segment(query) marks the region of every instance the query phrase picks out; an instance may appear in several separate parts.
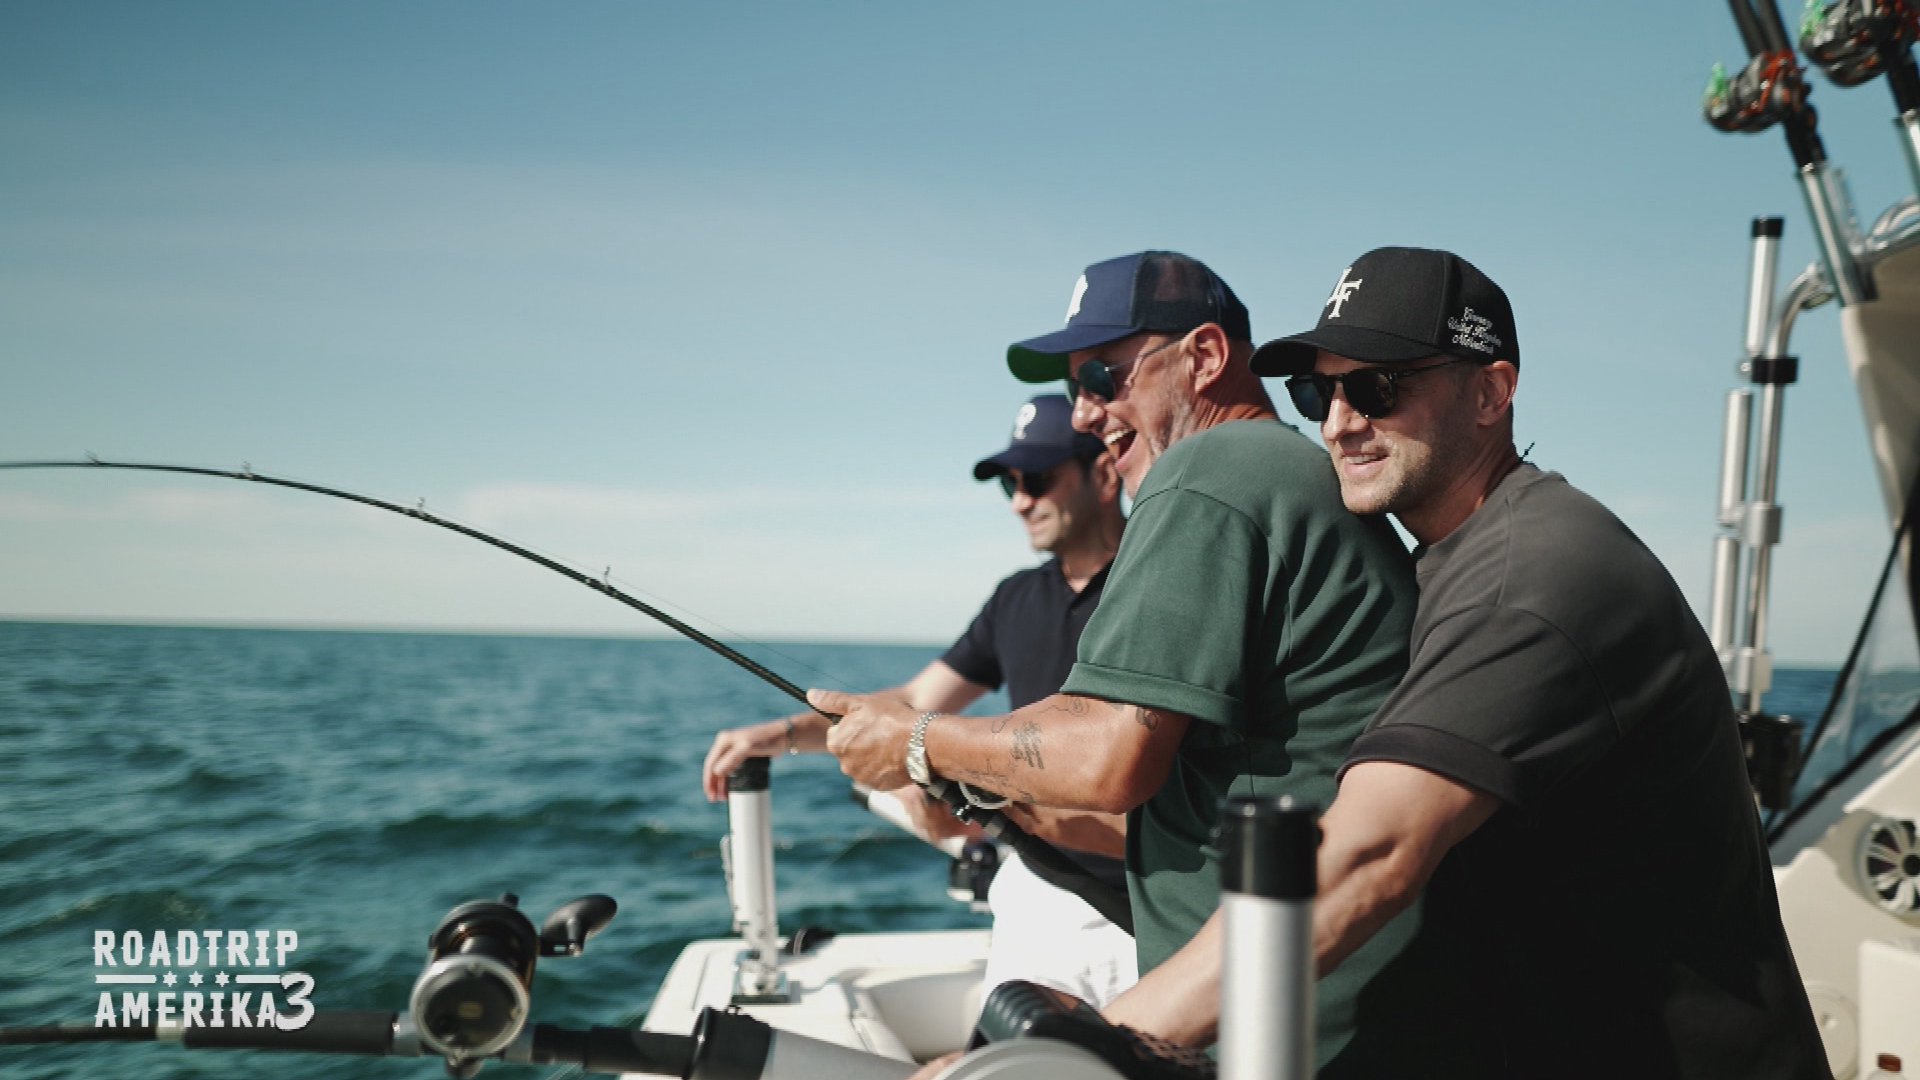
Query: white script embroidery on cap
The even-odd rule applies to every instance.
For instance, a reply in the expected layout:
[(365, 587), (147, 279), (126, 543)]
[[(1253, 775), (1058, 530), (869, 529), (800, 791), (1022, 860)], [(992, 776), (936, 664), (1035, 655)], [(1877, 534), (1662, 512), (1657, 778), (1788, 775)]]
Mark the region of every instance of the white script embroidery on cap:
[(1447, 320), (1448, 329), (1455, 331), (1451, 343), (1492, 355), (1502, 344), (1501, 339), (1491, 332), (1491, 322), (1470, 308), (1464, 308), (1460, 318)]
[(1037, 417), (1037, 408), (1031, 401), (1022, 406), (1017, 416), (1013, 432), (1013, 439), (1017, 441), (1025, 439), (1027, 427)]
[(1087, 278), (1083, 274), (1078, 280), (1072, 294), (1066, 319), (1069, 323), (1079, 312), (1082, 300), (1088, 288)]
[(1363, 279), (1347, 279), (1352, 267), (1348, 267), (1344, 271), (1326, 305), (1332, 308), (1329, 318), (1338, 318), (1341, 314), (1341, 307), (1363, 283)]

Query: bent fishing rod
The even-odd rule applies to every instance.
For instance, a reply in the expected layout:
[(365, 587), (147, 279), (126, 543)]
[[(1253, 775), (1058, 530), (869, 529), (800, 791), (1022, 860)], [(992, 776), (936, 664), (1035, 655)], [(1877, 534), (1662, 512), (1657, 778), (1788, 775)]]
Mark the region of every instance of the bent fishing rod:
[[(319, 494), (384, 510), (446, 529), (526, 559), (633, 608), (730, 661), (835, 723), (841, 718), (812, 706), (801, 687), (715, 638), (612, 585), (606, 577), (598, 579), (524, 547), (427, 511), (423, 503), (409, 507), (358, 493), (254, 471), (249, 465), (237, 470), (144, 462), (109, 461), (90, 455), (83, 460), (0, 461), (0, 470), (65, 469), (104, 469), (203, 476), (250, 482)], [(952, 808), (958, 817), (981, 825), (990, 835), (1013, 848), (1040, 876), (1080, 896), (1111, 922), (1132, 933), (1131, 907), (1125, 893), (1098, 880), (1048, 842), (1026, 832), (999, 810), (973, 805), (956, 786), (937, 779), (928, 789)]]
[(239, 471), (156, 463), (108, 461), (91, 456), (83, 460), (60, 460), (0, 462), (0, 469), (11, 470), (80, 468), (143, 471), (216, 477), (251, 482), (315, 493), (378, 508), (444, 528), (521, 557), (575, 581), (639, 611), (727, 659), (805, 705), (807, 696), (802, 688), (722, 642), (612, 585), (609, 579), (597, 579), (529, 549), (427, 511), (423, 502), (411, 508), (365, 495), (301, 481), (259, 473), (245, 466)]

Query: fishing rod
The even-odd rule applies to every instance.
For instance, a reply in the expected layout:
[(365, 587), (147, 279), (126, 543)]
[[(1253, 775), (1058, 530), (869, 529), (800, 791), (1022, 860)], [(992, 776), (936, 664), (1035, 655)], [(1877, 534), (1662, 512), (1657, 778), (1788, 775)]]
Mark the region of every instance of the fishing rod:
[(1802, 19), (1799, 48), (1835, 85), (1844, 88), (1862, 85), (1884, 73), (1895, 104), (1897, 126), (1911, 181), (1920, 191), (1920, 72), (1911, 49), (1920, 34), (1920, 10), (1909, 0), (1813, 0)]
[[(369, 496), (297, 480), (258, 473), (245, 465), (238, 471), (157, 463), (106, 461), (90, 455), (84, 460), (0, 461), (0, 469), (11, 470), (76, 468), (125, 470), (205, 476), (238, 480), (304, 491), (375, 507), (444, 528), (529, 560), (637, 610), (729, 660), (803, 704), (808, 703), (804, 689), (724, 643), (612, 585), (610, 580), (595, 578), (521, 546), (427, 511), (423, 503), (408, 507)], [(815, 709), (831, 720), (839, 719)]]
[(1722, 64), (1714, 65), (1703, 105), (1705, 120), (1719, 131), (1734, 133), (1757, 133), (1777, 125), (1783, 131), (1815, 229), (1825, 270), (1834, 295), (1844, 307), (1877, 298), (1873, 283), (1856, 259), (1852, 204), (1839, 172), (1831, 166), (1818, 131), (1818, 115), (1810, 101), (1810, 88), (1773, 0), (1728, 0), (1750, 60), (1738, 73), (1730, 77)]
[[(461, 534), (530, 561), (637, 610), (743, 668), (834, 723), (841, 718), (812, 706), (802, 688), (715, 638), (612, 585), (609, 579), (592, 577), (537, 552), (427, 511), (423, 500), (413, 508), (341, 489), (256, 472), (248, 465), (237, 471), (191, 466), (142, 462), (107, 461), (91, 455), (81, 460), (0, 461), (0, 470), (59, 469), (108, 469), (204, 476), (258, 483), (318, 494), (378, 508)], [(1132, 933), (1130, 906), (1125, 892), (1105, 884), (1044, 839), (1029, 834), (999, 810), (972, 806), (957, 786), (936, 778), (929, 790), (963, 819), (980, 825), (997, 840), (1013, 848), (1040, 876), (1080, 896), (1110, 921)]]

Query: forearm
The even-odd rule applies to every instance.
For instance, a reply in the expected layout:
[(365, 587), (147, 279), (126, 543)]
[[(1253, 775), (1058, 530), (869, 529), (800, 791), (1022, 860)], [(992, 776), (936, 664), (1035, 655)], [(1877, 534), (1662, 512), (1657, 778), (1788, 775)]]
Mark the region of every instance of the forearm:
[(1062, 846), (1119, 858), (1125, 857), (1126, 816), (1119, 814), (1057, 809), (1016, 802), (1007, 808), (1008, 815), (1028, 833)]
[[(1177, 733), (1164, 754), (1147, 751), (1147, 745), (1167, 741), (1154, 736), (1163, 719), (1174, 719), (1173, 715), (1077, 695), (1057, 694), (1007, 715), (984, 718), (940, 716), (927, 725), (925, 736), (929, 767), (937, 774), (1039, 806), (1118, 813), (1131, 809), (1152, 795), (1170, 766)], [(1182, 733), (1186, 717), (1177, 717)]]
[(1182, 1046), (1201, 1048), (1217, 1041), (1220, 1009), (1220, 960), (1223, 937), (1222, 919), (1217, 909), (1191, 941), (1174, 955), (1141, 977), (1137, 984), (1110, 1003), (1102, 1012), (1108, 1020), (1155, 1035)]

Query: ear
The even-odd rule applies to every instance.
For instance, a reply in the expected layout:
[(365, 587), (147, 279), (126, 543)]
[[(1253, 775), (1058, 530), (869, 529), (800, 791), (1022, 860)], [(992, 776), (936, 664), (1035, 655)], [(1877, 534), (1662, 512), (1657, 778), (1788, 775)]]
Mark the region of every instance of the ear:
[(1213, 323), (1205, 323), (1188, 334), (1188, 352), (1192, 362), (1192, 387), (1196, 393), (1203, 393), (1222, 379), (1228, 368), (1231, 356), (1231, 342), (1222, 328)]
[(1500, 360), (1483, 366), (1476, 381), (1476, 421), (1482, 427), (1494, 425), (1508, 415), (1517, 389), (1518, 375), (1517, 367), (1508, 361)]

